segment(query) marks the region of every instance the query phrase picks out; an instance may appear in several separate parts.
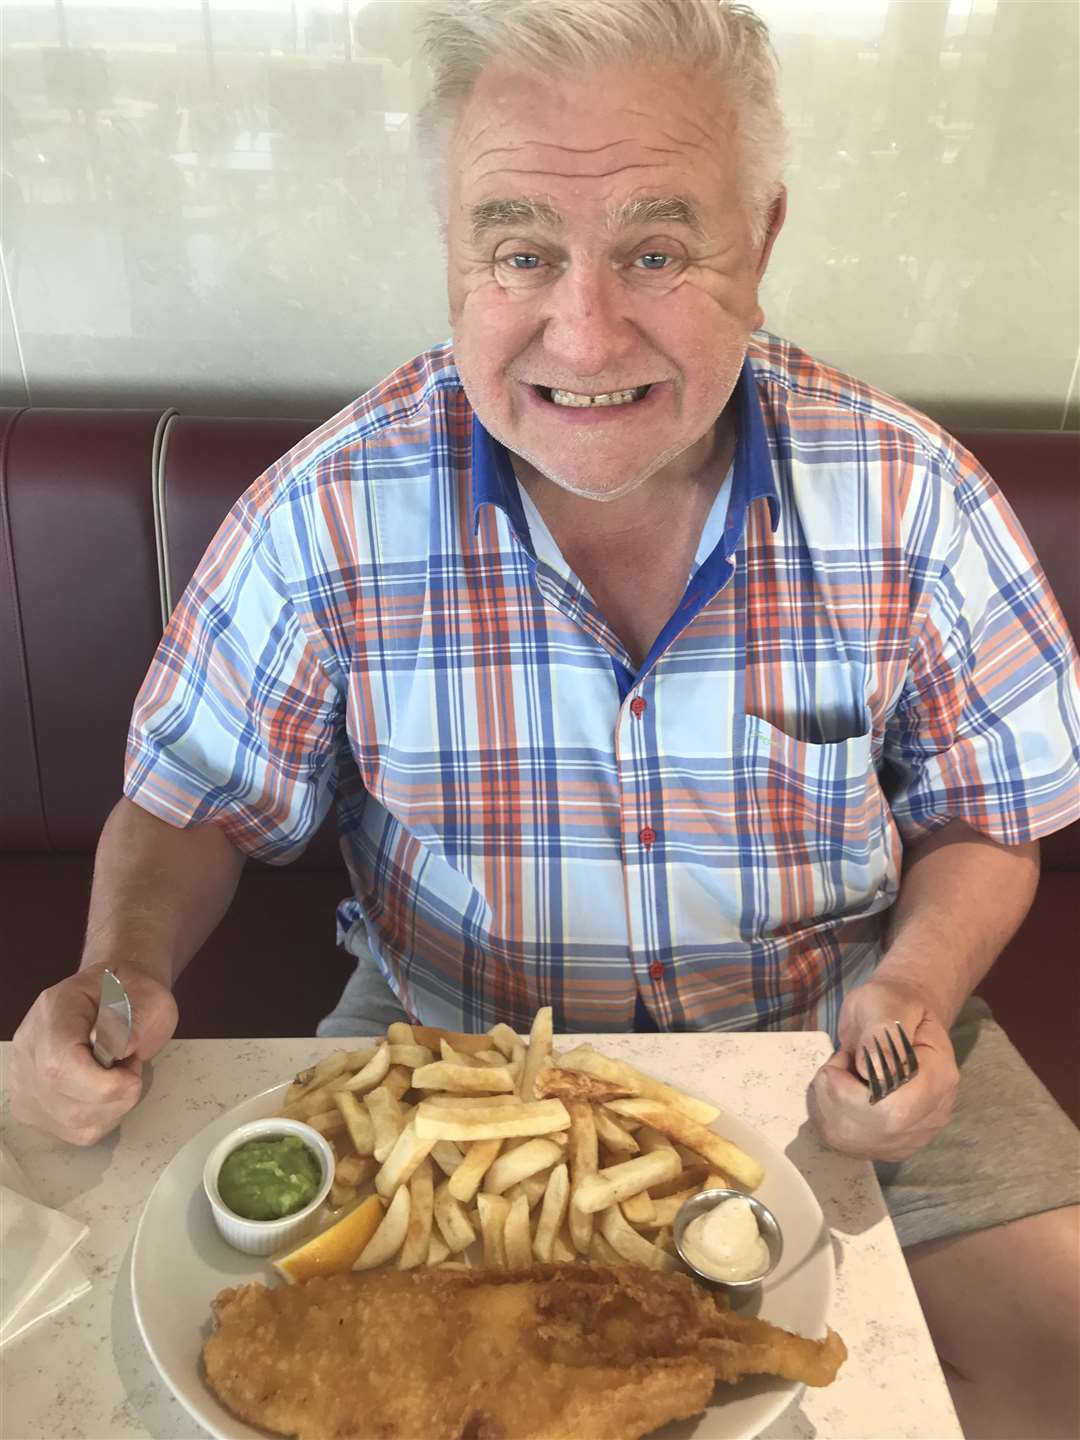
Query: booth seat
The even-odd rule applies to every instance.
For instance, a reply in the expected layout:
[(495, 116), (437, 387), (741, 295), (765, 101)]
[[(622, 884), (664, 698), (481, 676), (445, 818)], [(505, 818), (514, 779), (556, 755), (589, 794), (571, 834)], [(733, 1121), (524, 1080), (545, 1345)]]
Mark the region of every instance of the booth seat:
[[(82, 944), (94, 849), (104, 820), (120, 794), (124, 745), (130, 708), (168, 616), (225, 512), (258, 474), (319, 423), (317, 419), (199, 417), (163, 411), (25, 408), (0, 411), (0, 946), (5, 984), (0, 991), (0, 1036), (8, 1038), (37, 993), (75, 968)], [(181, 1036), (247, 1037), (308, 1034), (337, 998), (351, 966), (335, 945), (335, 905), (349, 889), (330, 820), (300, 859), (286, 868), (247, 864), (233, 908), (177, 984)], [(1075, 1118), (1079, 1111), (1075, 1048), (1080, 1010), (1078, 967), (1080, 825), (1044, 841), (1042, 877), (1032, 912), (982, 987), (996, 1014), (1043, 1081)], [(1032, 541), (1074, 634), (1080, 633), (1080, 435), (1055, 432), (987, 431), (959, 435), (1001, 485)]]

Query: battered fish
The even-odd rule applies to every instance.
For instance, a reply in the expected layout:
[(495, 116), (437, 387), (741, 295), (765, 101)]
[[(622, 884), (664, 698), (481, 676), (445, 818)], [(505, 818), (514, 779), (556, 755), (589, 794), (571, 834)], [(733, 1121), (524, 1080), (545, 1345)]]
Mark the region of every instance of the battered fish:
[(747, 1374), (771, 1374), (813, 1385), (829, 1384), (847, 1354), (842, 1341), (831, 1330), (822, 1342), (805, 1339), (761, 1321), (735, 1316), (684, 1275), (639, 1268), (583, 1265), (536, 1265), (527, 1271), (382, 1271), (313, 1279), (302, 1285), (270, 1289), (254, 1284), (221, 1292), (212, 1305), (217, 1327), (203, 1349), (206, 1378), (222, 1404), (244, 1421), (299, 1440), (582, 1440), (635, 1440), (667, 1422), (696, 1414), (708, 1406), (716, 1381), (732, 1382)]

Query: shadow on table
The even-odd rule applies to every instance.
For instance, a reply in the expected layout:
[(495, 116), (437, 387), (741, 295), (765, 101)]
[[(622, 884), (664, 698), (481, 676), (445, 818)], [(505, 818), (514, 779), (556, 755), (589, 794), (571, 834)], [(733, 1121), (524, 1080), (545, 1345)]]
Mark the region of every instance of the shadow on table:
[(785, 1150), (787, 1156), (805, 1178), (817, 1197), (830, 1231), (849, 1236), (861, 1235), (887, 1218), (887, 1211), (876, 1176), (869, 1162), (843, 1155), (824, 1146), (807, 1118)]

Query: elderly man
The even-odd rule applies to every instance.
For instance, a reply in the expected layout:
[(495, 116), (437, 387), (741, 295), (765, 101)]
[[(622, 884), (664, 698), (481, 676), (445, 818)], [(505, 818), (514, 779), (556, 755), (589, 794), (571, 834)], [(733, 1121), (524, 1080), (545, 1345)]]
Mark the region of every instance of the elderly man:
[[(875, 1159), (968, 1434), (1022, 1436), (1074, 1434), (1075, 1134), (971, 993), (1026, 911), (1038, 877), (1038, 839), (1077, 815), (1077, 657), (1031, 551), (996, 489), (972, 458), (924, 417), (762, 332), (758, 288), (785, 215), (782, 126), (766, 32), (750, 11), (715, 0), (461, 0), (435, 7), (427, 33), (436, 82), (427, 119), (445, 215), (453, 341), (418, 357), (325, 425), (252, 485), (223, 526), (172, 619), (134, 710), (124, 796), (102, 834), (81, 971), (40, 998), (18, 1033), (12, 1072), (15, 1113), (80, 1144), (95, 1141), (138, 1099), (141, 1066), (173, 1032), (172, 981), (229, 905), (245, 854), (285, 862), (304, 846), (335, 796), (354, 893), (338, 917), (358, 970), (321, 1034), (370, 1032), (396, 1017), (472, 1030), (552, 1004), (560, 1030), (826, 1027), (839, 1046), (814, 1083), (810, 1110), (829, 1145)], [(104, 964), (121, 970), (138, 1019), (130, 1064), (106, 1074), (89, 1060), (87, 1036)], [(861, 1048), (898, 1019), (915, 1042), (919, 1077), (873, 1108), (859, 1071)]]

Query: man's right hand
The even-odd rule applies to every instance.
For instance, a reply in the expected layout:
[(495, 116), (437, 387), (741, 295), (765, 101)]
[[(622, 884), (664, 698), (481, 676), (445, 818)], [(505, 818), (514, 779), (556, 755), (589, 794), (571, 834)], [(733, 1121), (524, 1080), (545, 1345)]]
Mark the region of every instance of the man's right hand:
[(154, 976), (134, 965), (110, 965), (125, 987), (132, 1003), (133, 1025), (126, 1056), (109, 1069), (101, 1068), (91, 1055), (89, 1038), (97, 1013), (104, 964), (94, 964), (41, 993), (14, 1035), (9, 1076), (12, 1115), (17, 1119), (74, 1144), (91, 1145), (114, 1128), (139, 1099), (142, 1091), (141, 1066), (161, 1049), (174, 1032), (179, 1017), (172, 992)]

